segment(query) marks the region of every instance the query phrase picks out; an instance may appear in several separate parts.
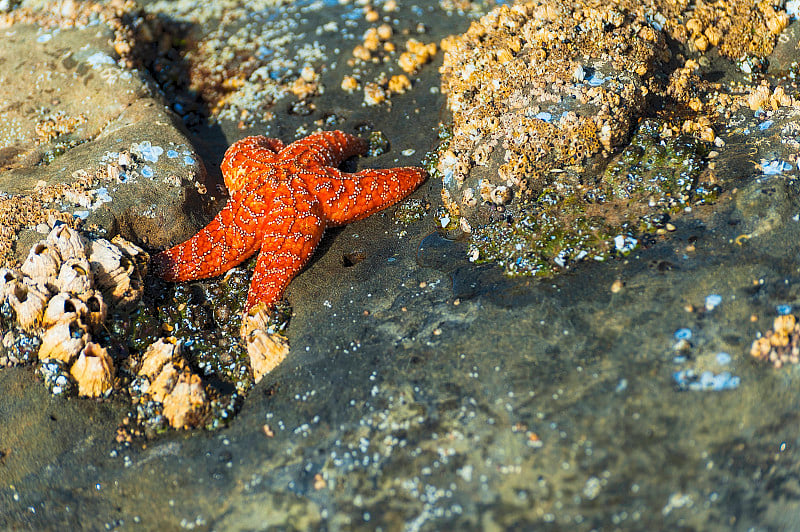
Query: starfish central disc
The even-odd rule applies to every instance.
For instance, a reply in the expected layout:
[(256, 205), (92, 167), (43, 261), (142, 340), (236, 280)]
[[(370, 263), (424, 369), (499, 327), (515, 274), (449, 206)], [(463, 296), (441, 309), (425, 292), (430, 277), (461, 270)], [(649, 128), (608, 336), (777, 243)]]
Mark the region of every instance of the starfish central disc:
[(248, 296), (246, 311), (259, 303), (271, 308), (280, 297), (287, 285), (309, 259), (319, 242), (326, 227), (340, 225), (364, 218), (400, 200), (420, 185), (426, 177), (425, 170), (415, 167), (362, 170), (356, 173), (345, 173), (336, 168), (347, 158), (365, 153), (368, 146), (365, 140), (340, 131), (314, 133), (285, 147), (281, 140), (259, 136), (246, 137), (230, 146), (225, 154), (221, 169), (230, 197), (226, 205), (208, 225), (187, 241), (157, 254), (153, 259), (154, 273), (169, 281), (188, 281), (216, 276), (236, 266), (258, 251), (258, 257)]

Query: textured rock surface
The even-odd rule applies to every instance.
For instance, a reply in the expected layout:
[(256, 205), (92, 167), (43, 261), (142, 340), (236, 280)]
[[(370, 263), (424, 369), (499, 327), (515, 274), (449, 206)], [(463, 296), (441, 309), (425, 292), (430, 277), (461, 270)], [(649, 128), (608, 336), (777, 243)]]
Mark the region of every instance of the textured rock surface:
[[(295, 316), (284, 332), (292, 344), (287, 359), (252, 388), (237, 417), (220, 431), (155, 434), (155, 439), (117, 443), (114, 431), (130, 411), (127, 400), (62, 399), (50, 395), (30, 366), (0, 370), (0, 529), (154, 529), (243, 530), (267, 528), (347, 530), (626, 529), (797, 529), (798, 365), (788, 364), (778, 370), (748, 354), (755, 336), (769, 328), (778, 313), (800, 304), (797, 228), (797, 117), (793, 108), (751, 110), (745, 105), (731, 130), (716, 131), (728, 142), (708, 176), (728, 185), (714, 204), (697, 206), (622, 260), (586, 264), (548, 281), (507, 278), (491, 264), (477, 265), (467, 260), (467, 245), (441, 235), (440, 181), (425, 184), (407, 205), (329, 233), (313, 261), (290, 285), (287, 296)], [(392, 95), (391, 106), (361, 107), (364, 94), (337, 92), (344, 73), (370, 82), (397, 60), (344, 66), (369, 26), (392, 24), (398, 51), (421, 20), (428, 26), (420, 41), (436, 42), (447, 33), (465, 31), (470, 19), (441, 5), (478, 13), (486, 7), (461, 1), (411, 6), (399, 0), (397, 11), (338, 3), (288, 3), (279, 13), (247, 11), (232, 1), (221, 11), (252, 24), (247, 35), (276, 20), (296, 26), (282, 35), (295, 62), (299, 47), (325, 48), (324, 62), (316, 65), (326, 93), (269, 108), (276, 116), (259, 131), (240, 130), (237, 120), (194, 129), (210, 173), (229, 142), (248, 133), (267, 133), (289, 141), (317, 127), (381, 130), (392, 143), (386, 154), (350, 163), (358, 167), (415, 164), (436, 142), (436, 125), (445, 100), (438, 92), (437, 62), (423, 67), (408, 93)], [(241, 371), (225, 328), (239, 312), (250, 276), (244, 268), (223, 279), (175, 286), (148, 279), (154, 308), (168, 309), (128, 333), (137, 342), (114, 345), (116, 355), (142, 351), (157, 337), (175, 335), (194, 371), (204, 379), (222, 365)], [(133, 136), (124, 140), (142, 184), (141, 166), (167, 163), (168, 137)], [(220, 4), (199, 12), (197, 3), (152, 3), (182, 21), (176, 9), (210, 19)], [(213, 213), (193, 210), (172, 223), (199, 226)], [(141, 154), (142, 140), (165, 149), (154, 164)], [(8, 347), (24, 358), (36, 354), (24, 337)], [(153, 196), (161, 189), (172, 202), (177, 188), (153, 181)], [(300, 75), (278, 69), (272, 71), (287, 84)], [(59, 368), (47, 368), (41, 379), (59, 381)], [(157, 127), (157, 122), (136, 120), (129, 127)], [(732, 63), (722, 62), (725, 76), (737, 76)], [(8, 325), (8, 309), (0, 309), (0, 328)], [(239, 46), (225, 34), (226, 54)], [(714, 64), (693, 74), (712, 77)], [(689, 371), (713, 379), (689, 381)], [(686, 23), (669, 18), (670, 31)], [(59, 171), (53, 163), (34, 172)], [(110, 326), (125, 329), (123, 316)]]
[[(111, 234), (121, 233), (133, 241), (162, 246), (185, 237), (192, 229), (183, 212), (201, 210), (210, 200), (204, 187), (206, 176), (201, 160), (184, 133), (182, 125), (154, 93), (148, 73), (118, 66), (116, 52), (109, 42), (113, 32), (102, 23), (82, 28), (46, 30), (27, 23), (1, 29), (4, 45), (0, 51), (0, 99), (5, 105), (0, 120), (0, 238), (0, 254), (5, 261), (16, 261), (39, 236), (28, 230), (47, 219), (46, 206), (72, 216), (71, 224), (85, 218), (87, 226), (98, 226)], [(185, 182), (196, 184), (196, 188), (180, 186)]]

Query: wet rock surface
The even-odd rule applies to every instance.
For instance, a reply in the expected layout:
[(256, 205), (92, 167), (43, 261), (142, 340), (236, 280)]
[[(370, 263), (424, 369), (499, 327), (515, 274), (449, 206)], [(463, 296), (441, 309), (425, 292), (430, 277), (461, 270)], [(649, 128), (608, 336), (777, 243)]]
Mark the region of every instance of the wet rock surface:
[[(229, 393), (248, 392), (217, 430), (151, 431), (117, 440), (119, 426), (150, 408), (146, 397), (137, 412), (127, 397), (77, 398), (77, 388), (55, 397), (41, 381), (58, 385), (63, 366), (33, 370), (38, 344), (25, 335), (8, 338), (18, 359), (0, 373), (0, 528), (157, 529), (242, 530), (263, 528), (353, 530), (534, 528), (549, 529), (791, 529), (797, 526), (797, 364), (781, 350), (760, 360), (750, 352), (759, 335), (795, 337), (775, 320), (800, 306), (797, 228), (798, 202), (796, 109), (738, 109), (729, 126), (716, 131), (727, 143), (703, 170), (708, 182), (724, 184), (713, 204), (694, 205), (617, 261), (580, 263), (569, 273), (546, 280), (506, 277), (498, 266), (469, 261), (469, 244), (442, 227), (441, 182), (431, 178), (404, 203), (362, 221), (328, 232), (309, 266), (291, 283), (286, 295), (293, 316), (284, 332), (292, 344), (287, 358), (255, 386), (250, 379), (224, 381), (248, 368), (237, 324), (252, 265), (247, 263), (222, 279), (174, 285), (146, 276), (143, 303), (109, 323), (109, 335), (126, 340), (107, 346), (114, 360), (137, 359), (158, 339), (167, 355), (125, 370), (154, 382), (166, 371), (175, 377), (164, 390), (183, 389), (184, 422), (199, 416), (197, 377)], [(346, 163), (359, 168), (417, 164), (434, 145), (444, 97), (436, 93), (440, 55), (411, 75), (412, 89), (378, 105), (361, 107), (365, 94), (340, 89), (342, 78), (355, 72), (363, 83), (404, 71), (390, 52), (371, 51), (386, 62), (345, 63), (370, 25), (391, 24), (397, 51), (425, 20), (424, 43), (461, 31), (489, 7), (462, 2), (423, 6), (386, 2), (370, 7), (295, 2), (279, 9), (285, 20), (297, 21), (297, 47), (318, 38), (325, 57), (308, 59), (326, 92), (292, 94), (269, 109), (275, 119), (239, 122), (177, 112), (190, 134), (178, 123), (166, 81), (152, 74), (168, 98), (145, 93), (112, 120), (110, 126), (43, 166), (19, 164), (0, 173), (0, 189), (9, 194), (26, 171), (51, 184), (76, 171), (102, 172), (96, 183), (116, 187), (96, 209), (67, 201), (48, 204), (72, 218), (77, 210), (90, 210), (81, 230), (111, 237), (118, 232), (152, 252), (183, 239), (207, 221), (219, 204), (217, 165), (226, 144), (248, 133), (267, 133), (289, 141), (319, 127), (384, 133), (389, 151)], [(45, 220), (19, 222), (10, 254), (21, 264)], [(150, 4), (178, 22), (189, 24), (179, 8)], [(284, 73), (287, 88), (303, 77), (299, 63)], [(268, 25), (275, 5), (263, 5), (258, 24)], [(0, 311), (4, 340), (15, 316)], [(332, 17), (345, 31), (323, 29)], [(208, 169), (208, 183), (202, 180), (201, 158)], [(233, 103), (249, 106), (243, 93)], [(163, 183), (173, 173), (180, 181)]]

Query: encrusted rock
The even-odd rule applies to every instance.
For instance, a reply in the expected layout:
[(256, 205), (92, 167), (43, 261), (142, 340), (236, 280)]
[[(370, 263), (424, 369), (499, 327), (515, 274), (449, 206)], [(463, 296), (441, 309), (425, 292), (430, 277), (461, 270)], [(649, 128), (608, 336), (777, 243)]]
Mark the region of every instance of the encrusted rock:
[[(668, 53), (662, 36), (653, 31), (641, 15), (602, 5), (566, 4), (549, 1), (500, 6), (473, 24), (466, 33), (447, 41), (441, 80), (454, 121), (449, 148), (440, 156), (438, 168), (450, 201), (445, 203), (451, 214), (466, 216), (473, 225), (497, 207), (513, 203), (512, 198), (534, 198), (555, 178), (554, 168), (590, 166), (604, 159), (628, 137), (643, 110), (656, 63)], [(486, 206), (473, 200), (478, 194), (472, 193), (459, 203), (463, 187), (478, 191)]]
[(109, 394), (113, 388), (114, 363), (106, 349), (93, 342), (88, 342), (71, 368), (70, 373), (77, 383), (79, 396), (97, 397)]

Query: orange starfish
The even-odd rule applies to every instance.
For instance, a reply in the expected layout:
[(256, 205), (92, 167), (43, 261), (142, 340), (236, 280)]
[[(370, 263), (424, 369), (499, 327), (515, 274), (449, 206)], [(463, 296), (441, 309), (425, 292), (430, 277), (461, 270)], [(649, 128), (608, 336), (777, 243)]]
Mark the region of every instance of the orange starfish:
[(226, 205), (207, 226), (187, 241), (155, 255), (153, 263), (155, 273), (168, 281), (186, 281), (216, 276), (238, 265), (260, 249), (247, 300), (246, 311), (259, 304), (269, 309), (280, 298), (285, 288), (311, 256), (327, 227), (345, 224), (368, 216), (402, 199), (424, 181), (426, 173), (420, 168), (369, 169), (350, 174), (336, 168), (344, 159), (367, 152), (368, 143), (364, 140), (340, 131), (316, 133), (286, 146), (279, 140), (262, 136), (247, 137), (231, 145), (226, 152), (220, 169), (231, 196)]

